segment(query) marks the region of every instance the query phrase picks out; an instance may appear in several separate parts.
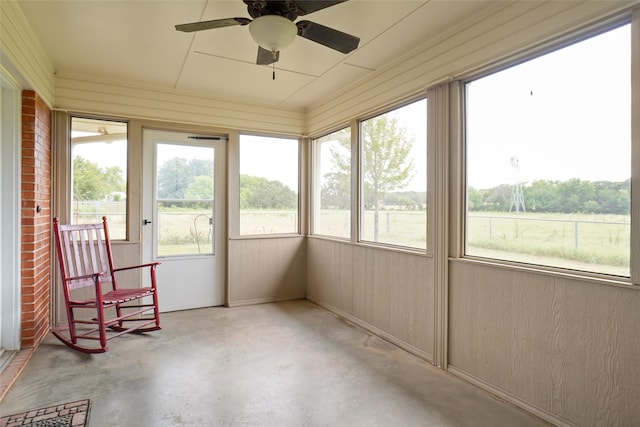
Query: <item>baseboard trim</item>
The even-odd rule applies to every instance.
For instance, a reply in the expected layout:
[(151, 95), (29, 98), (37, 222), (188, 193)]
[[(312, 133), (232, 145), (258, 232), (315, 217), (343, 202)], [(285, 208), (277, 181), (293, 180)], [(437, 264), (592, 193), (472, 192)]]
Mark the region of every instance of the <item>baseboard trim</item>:
[(237, 307), (253, 305), (271, 303), (304, 299), (306, 299), (304, 295), (299, 295), (295, 296), (277, 297), (261, 298), (245, 300), (230, 301), (227, 305), (229, 308)]
[(433, 364), (433, 355), (430, 354), (404, 341), (400, 340), (392, 335), (379, 329), (376, 327), (354, 316), (328, 304), (326, 304), (307, 298), (308, 300), (321, 307), (339, 316), (344, 318), (352, 323), (369, 331), (383, 339), (432, 364)]
[(22, 372), (26, 366), (37, 347), (29, 347), (15, 352), (7, 362), (0, 374), (0, 403), (1, 401)]
[(576, 425), (545, 410), (529, 403), (508, 392), (497, 387), (467, 372), (452, 365), (448, 365), (447, 372), (486, 391), (500, 399), (505, 401), (550, 423), (559, 427), (576, 427)]

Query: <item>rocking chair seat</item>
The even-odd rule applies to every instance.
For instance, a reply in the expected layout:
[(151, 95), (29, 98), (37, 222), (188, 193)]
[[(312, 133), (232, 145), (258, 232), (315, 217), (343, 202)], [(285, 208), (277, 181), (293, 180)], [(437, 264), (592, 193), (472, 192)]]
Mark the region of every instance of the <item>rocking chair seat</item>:
[[(109, 306), (113, 304), (126, 302), (153, 295), (153, 289), (149, 287), (134, 289), (120, 289), (103, 294), (102, 299), (102, 305)], [(88, 298), (90, 299), (76, 300), (71, 300), (70, 304), (80, 305), (95, 304), (97, 300), (96, 298)]]
[(150, 287), (134, 289), (118, 289), (104, 294), (102, 298), (103, 304), (112, 304), (126, 302), (152, 295), (154, 291), (154, 289)]

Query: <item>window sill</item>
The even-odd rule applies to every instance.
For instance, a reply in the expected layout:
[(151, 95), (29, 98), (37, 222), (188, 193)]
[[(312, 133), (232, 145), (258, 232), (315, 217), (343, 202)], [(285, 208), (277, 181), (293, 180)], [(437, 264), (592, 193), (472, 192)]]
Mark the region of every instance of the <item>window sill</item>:
[(632, 289), (640, 291), (640, 286), (632, 284), (629, 278), (593, 273), (579, 271), (567, 270), (559, 268), (522, 264), (513, 262), (468, 256), (465, 256), (460, 258), (450, 257), (448, 262), (467, 264), (471, 264), (519, 272), (550, 276), (556, 278), (587, 282), (625, 288), (626, 289)]

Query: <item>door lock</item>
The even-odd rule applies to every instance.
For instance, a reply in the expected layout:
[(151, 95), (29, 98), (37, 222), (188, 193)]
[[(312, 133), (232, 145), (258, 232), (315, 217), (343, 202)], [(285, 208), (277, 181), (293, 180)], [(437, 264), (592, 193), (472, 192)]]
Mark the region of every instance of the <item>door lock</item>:
[(145, 219), (143, 221), (143, 225), (147, 225), (152, 223), (152, 221)]

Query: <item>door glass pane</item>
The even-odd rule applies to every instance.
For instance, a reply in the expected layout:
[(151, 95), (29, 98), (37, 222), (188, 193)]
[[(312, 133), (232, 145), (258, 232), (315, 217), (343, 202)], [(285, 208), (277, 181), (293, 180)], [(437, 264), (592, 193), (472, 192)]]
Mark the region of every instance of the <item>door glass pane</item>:
[(158, 143), (156, 147), (156, 210), (155, 215), (157, 223), (156, 251), (157, 257), (208, 254), (214, 253), (214, 176), (214, 160), (215, 152), (213, 147)]

